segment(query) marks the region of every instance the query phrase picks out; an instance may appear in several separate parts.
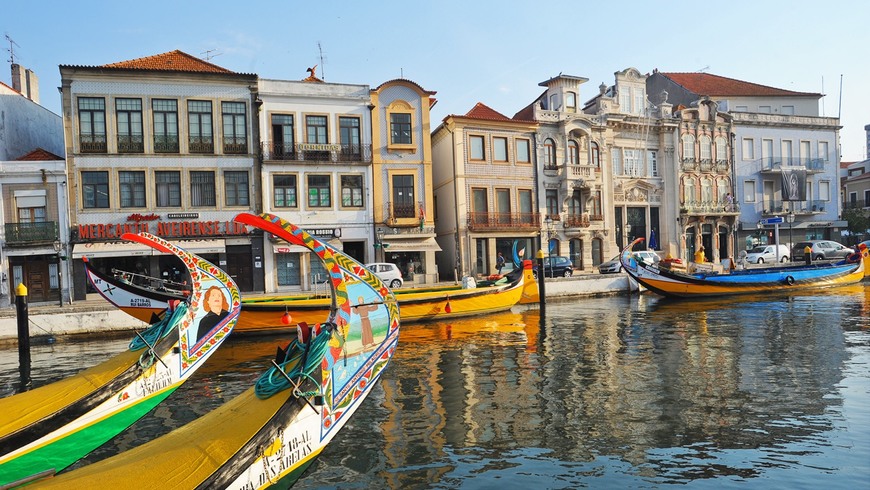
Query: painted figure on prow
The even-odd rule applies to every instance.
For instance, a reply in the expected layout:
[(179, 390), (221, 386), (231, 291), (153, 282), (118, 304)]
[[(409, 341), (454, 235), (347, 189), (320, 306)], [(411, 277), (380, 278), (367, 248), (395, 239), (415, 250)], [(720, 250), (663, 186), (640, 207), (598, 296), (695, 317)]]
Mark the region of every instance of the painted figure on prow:
[(361, 340), (363, 348), (367, 347), (374, 344), (374, 340), (372, 326), (369, 317), (369, 313), (376, 311), (379, 306), (370, 304), (368, 305), (364, 304), (364, 299), (360, 296), (358, 299), (358, 305), (354, 307), (355, 311), (359, 314), (361, 321)]
[(203, 308), (207, 313), (200, 321), (198, 326), (197, 339), (201, 339), (205, 335), (215, 326), (228, 315), (229, 304), (219, 286), (211, 286), (204, 295)]

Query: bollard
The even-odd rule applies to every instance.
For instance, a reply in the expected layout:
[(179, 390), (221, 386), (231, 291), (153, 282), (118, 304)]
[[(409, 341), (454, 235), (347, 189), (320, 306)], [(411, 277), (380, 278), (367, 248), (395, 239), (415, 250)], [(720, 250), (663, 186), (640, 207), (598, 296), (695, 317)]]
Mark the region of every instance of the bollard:
[(544, 318), (546, 314), (545, 283), (544, 279), (545, 274), (544, 267), (544, 251), (539, 249), (537, 253), (538, 280), (539, 296), (539, 303), (541, 322), (541, 326), (543, 327)]
[(31, 385), (31, 362), (30, 345), (29, 324), (27, 300), (27, 287), (22, 283), (16, 287), (16, 306), (20, 371), (20, 391), (28, 391)]
[(812, 249), (810, 246), (806, 246), (804, 250), (804, 254), (805, 264), (807, 265), (811, 265), (812, 259)]

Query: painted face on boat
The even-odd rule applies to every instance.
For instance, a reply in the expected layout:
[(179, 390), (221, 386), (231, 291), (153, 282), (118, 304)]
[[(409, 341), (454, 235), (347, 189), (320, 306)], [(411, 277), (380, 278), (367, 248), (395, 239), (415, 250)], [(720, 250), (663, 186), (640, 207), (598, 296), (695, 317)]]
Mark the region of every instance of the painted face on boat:
[(207, 305), (207, 309), (215, 314), (219, 314), (222, 310), (223, 300), (223, 296), (220, 290), (216, 289), (213, 289), (209, 291), (206, 303)]

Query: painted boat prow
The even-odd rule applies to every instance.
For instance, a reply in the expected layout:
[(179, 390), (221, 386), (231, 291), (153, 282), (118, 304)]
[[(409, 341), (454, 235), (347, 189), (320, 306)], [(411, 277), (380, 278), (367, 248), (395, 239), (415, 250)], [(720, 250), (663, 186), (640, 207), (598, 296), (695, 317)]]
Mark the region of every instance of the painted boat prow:
[[(275, 216), (266, 214), (258, 216), (242, 214), (235, 221), (260, 228), (293, 243), (307, 247), (323, 261), (335, 302), (322, 324), (299, 326), (302, 337), (306, 327), (313, 327), (307, 340), (292, 339), (274, 365), (263, 374), (254, 386), (223, 406), (160, 438), (115, 456), (46, 481), (46, 488), (86, 488), (128, 485), (135, 480), (137, 488), (265, 488), (271, 486), (286, 488), (298, 478), (354, 413), (388, 364), (397, 346), (399, 331), (399, 309), (392, 291), (361, 264), (317, 240), (298, 228)], [(295, 390), (287, 381), (287, 376), (300, 384)]]
[[(130, 343), (129, 349), (72, 377), (0, 400), (0, 411), (4, 416), (0, 421), (0, 487), (32, 477), (61, 471), (122, 431), (143, 416), (180, 386), (213, 354), (231, 332), (240, 311), (240, 295), (235, 283), (222, 271), (207, 261), (153, 235), (141, 233), (122, 237), (179, 256), (194, 280), (193, 293), (188, 301), (179, 303), (157, 323), (137, 335)], [(201, 322), (209, 313), (202, 308), (204, 295), (216, 296), (215, 290), (223, 295), (226, 311), (201, 337), (197, 335)]]

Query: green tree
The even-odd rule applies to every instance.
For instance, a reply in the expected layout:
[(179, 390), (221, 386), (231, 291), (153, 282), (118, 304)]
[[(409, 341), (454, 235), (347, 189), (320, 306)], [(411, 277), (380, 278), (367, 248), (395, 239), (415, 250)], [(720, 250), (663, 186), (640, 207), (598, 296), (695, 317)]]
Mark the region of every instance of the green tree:
[(860, 209), (856, 209), (847, 209), (842, 211), (842, 219), (846, 220), (848, 224), (847, 230), (849, 231), (852, 236), (859, 237), (854, 242), (856, 243), (864, 239), (868, 229), (870, 229), (870, 218)]

